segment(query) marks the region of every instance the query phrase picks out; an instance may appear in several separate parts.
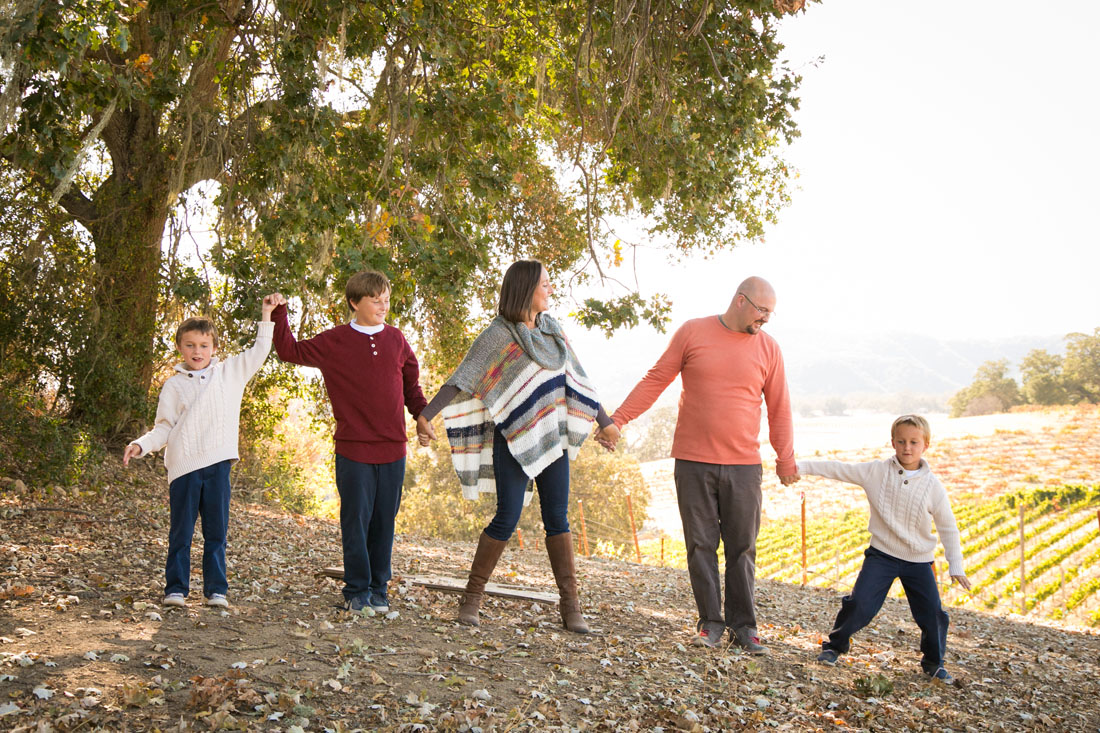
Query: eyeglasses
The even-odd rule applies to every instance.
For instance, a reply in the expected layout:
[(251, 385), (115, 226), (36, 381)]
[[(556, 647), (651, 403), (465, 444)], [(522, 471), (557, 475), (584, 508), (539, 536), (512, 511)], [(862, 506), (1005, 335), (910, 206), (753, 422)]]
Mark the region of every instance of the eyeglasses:
[(760, 315), (766, 318), (770, 318), (774, 313), (772, 310), (758, 306), (743, 292), (738, 292), (737, 294), (742, 296), (752, 307), (760, 313)]

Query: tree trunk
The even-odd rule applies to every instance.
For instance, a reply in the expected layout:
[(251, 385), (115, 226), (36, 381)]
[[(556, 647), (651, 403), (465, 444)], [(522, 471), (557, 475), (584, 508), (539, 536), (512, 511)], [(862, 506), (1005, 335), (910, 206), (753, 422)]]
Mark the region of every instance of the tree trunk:
[(146, 165), (133, 180), (114, 172), (94, 196), (98, 217), (89, 227), (95, 244), (97, 277), (94, 300), (89, 309), (92, 322), (89, 337), (81, 350), (83, 358), (73, 397), (73, 414), (87, 424), (97, 433), (113, 440), (136, 437), (145, 419), (154, 355), (154, 330), (156, 325), (162, 236), (168, 213), (166, 175), (157, 175), (158, 165)]

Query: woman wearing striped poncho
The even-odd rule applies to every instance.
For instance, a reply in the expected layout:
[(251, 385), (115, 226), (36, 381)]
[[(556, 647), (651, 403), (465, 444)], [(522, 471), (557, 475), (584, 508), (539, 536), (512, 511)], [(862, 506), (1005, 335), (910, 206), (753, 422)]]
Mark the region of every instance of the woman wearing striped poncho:
[[(442, 410), (453, 461), (465, 498), (474, 499), (482, 492), (496, 492), (497, 512), (480, 536), (457, 620), (468, 625), (479, 625), (478, 613), (487, 582), (518, 523), (523, 506), (530, 500), (528, 486), (532, 478), (537, 486), (549, 557), (559, 590), (563, 627), (576, 633), (590, 631), (581, 613), (576, 585), (572, 539), (567, 516), (570, 466), (595, 419), (603, 429), (617, 430), (598, 402), (597, 395), (556, 321), (545, 313), (553, 289), (542, 263), (529, 259), (511, 264), (502, 281), (497, 317), (476, 339), (459, 367), (421, 414), (429, 421)], [(435, 437), (430, 428), (419, 433), (420, 444), (426, 445)]]

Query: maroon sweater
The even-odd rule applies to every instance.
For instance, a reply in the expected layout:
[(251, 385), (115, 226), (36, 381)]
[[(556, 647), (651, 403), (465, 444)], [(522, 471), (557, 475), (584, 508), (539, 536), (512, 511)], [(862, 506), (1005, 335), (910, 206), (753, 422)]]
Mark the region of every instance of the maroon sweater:
[(325, 331), (310, 339), (298, 342), (290, 330), (286, 306), (279, 306), (273, 312), (275, 349), (281, 361), (320, 368), (336, 420), (335, 449), (338, 454), (354, 461), (377, 464), (394, 462), (406, 455), (407, 434), (403, 405), (416, 418), (427, 404), (419, 383), (419, 365), (412, 349), (399, 329), (386, 325), (381, 332), (371, 335), (362, 333), (345, 324)]

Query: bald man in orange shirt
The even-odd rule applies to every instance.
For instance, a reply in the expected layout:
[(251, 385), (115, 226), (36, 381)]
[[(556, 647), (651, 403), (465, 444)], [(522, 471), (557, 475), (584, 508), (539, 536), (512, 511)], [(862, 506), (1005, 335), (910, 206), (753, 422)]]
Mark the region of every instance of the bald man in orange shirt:
[[(799, 480), (794, 458), (792, 418), (782, 355), (776, 340), (761, 330), (773, 313), (777, 297), (771, 285), (760, 277), (749, 277), (739, 285), (726, 313), (687, 321), (675, 333), (666, 350), (612, 416), (619, 429), (645, 412), (679, 373), (683, 385), (671, 455), (676, 459), (674, 475), (687, 552), (688, 571), (699, 615), (695, 644), (716, 647), (728, 626), (734, 643), (755, 655), (766, 652), (759, 640), (754, 604), (756, 538), (760, 527), (762, 466), (759, 445), (762, 401), (767, 403), (770, 442), (777, 454), (777, 473), (784, 486)], [(723, 542), (726, 565), (724, 607), (716, 558), (719, 539)], [(595, 436), (606, 447), (613, 448), (615, 441), (605, 428)]]

